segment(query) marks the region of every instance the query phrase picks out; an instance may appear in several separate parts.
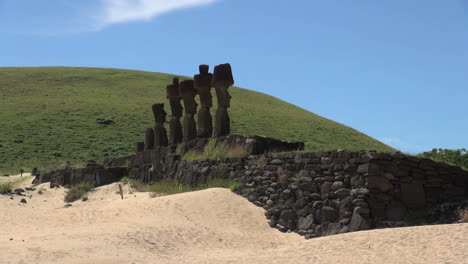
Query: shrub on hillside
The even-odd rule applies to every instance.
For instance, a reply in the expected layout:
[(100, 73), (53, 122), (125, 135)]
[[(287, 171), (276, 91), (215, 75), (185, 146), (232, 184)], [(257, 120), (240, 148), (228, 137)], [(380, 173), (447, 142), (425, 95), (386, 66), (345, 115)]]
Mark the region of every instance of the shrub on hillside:
[(435, 148), (431, 150), (433, 151), (429, 151), (418, 154), (418, 156), (444, 162), (458, 166), (463, 167), (468, 170), (468, 152), (465, 148), (459, 149), (440, 149), (442, 148), (437, 149)]

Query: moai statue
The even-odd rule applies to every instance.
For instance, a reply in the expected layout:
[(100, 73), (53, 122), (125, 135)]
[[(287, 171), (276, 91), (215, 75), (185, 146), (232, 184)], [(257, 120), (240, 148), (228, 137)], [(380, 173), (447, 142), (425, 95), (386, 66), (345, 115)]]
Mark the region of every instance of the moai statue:
[(147, 128), (145, 132), (144, 146), (144, 150), (154, 149), (154, 133), (153, 128)]
[(194, 76), (194, 89), (198, 90), (201, 106), (198, 114), (198, 118), (197, 137), (202, 138), (207, 138), (212, 136), (213, 132), (212, 117), (210, 113), (210, 109), (212, 106), (211, 84), (213, 75), (209, 73), (209, 65), (199, 65), (199, 72), (201, 73)]
[(230, 103), (231, 97), (227, 89), (235, 83), (233, 78), (230, 64), (227, 63), (216, 66), (213, 73), (212, 85), (215, 89), (218, 103), (218, 108), (216, 112), (215, 121), (214, 138), (226, 136), (230, 134), (230, 120), (227, 109), (230, 107)]
[(160, 147), (167, 146), (168, 144), (168, 140), (166, 130), (164, 126), (164, 124), (166, 121), (166, 113), (164, 110), (164, 104), (155, 104), (152, 106), (152, 110), (154, 115), (155, 120), (154, 135), (154, 146), (156, 147)]
[(196, 126), (194, 116), (197, 112), (197, 108), (198, 104), (196, 103), (195, 98), (197, 91), (194, 87), (194, 82), (191, 80), (186, 80), (181, 82), (179, 86), (180, 94), (183, 98), (185, 112), (184, 116), (183, 127), (183, 141), (188, 141), (196, 138), (197, 134)]
[(176, 145), (182, 142), (183, 136), (182, 126), (180, 122), (182, 115), (183, 108), (181, 104), (182, 97), (179, 92), (179, 79), (174, 76), (172, 85), (168, 85), (166, 90), (167, 94), (167, 99), (169, 100), (171, 111), (172, 116), (170, 122), (169, 144)]

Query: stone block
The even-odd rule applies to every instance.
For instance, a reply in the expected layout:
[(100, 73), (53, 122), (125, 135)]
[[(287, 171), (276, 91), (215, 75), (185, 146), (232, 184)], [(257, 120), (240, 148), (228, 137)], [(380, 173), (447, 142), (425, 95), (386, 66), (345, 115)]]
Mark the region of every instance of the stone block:
[(335, 209), (331, 207), (327, 206), (323, 206), (320, 211), (321, 221), (321, 223), (332, 222), (336, 221), (338, 218), (338, 211)]
[(401, 221), (404, 219), (406, 212), (406, 208), (401, 202), (397, 201), (393, 201), (393, 202), (387, 205), (385, 213), (387, 219), (393, 221)]
[(299, 218), (298, 223), (298, 227), (297, 225), (298, 230), (307, 230), (311, 229), (314, 223), (314, 215), (310, 214), (311, 215), (307, 215), (309, 216)]
[(380, 169), (378, 164), (372, 163), (366, 163), (361, 165), (360, 165), (357, 170), (357, 172), (363, 174), (367, 173), (371, 174), (375, 174), (379, 173), (379, 169)]
[(368, 188), (372, 190), (375, 189), (382, 192), (388, 192), (392, 190), (393, 189), (393, 185), (388, 178), (381, 176), (375, 176), (369, 175), (368, 180)]
[(371, 225), (370, 226), (370, 221), (369, 219), (362, 216), (357, 213), (354, 213), (351, 219), (350, 225), (349, 227), (351, 231), (355, 231), (366, 230), (370, 229)]
[(401, 199), (404, 204), (409, 208), (420, 208), (426, 205), (425, 194), (424, 188), (422, 184), (414, 183), (403, 183), (405, 184), (401, 184)]

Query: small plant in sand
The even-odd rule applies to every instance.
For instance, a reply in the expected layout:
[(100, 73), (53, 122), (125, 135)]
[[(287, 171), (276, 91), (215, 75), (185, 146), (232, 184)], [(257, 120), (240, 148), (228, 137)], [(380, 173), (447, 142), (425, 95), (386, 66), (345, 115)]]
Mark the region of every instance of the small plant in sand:
[(131, 181), (130, 180), (128, 177), (124, 177), (119, 180), (121, 183), (127, 184)]
[(0, 194), (10, 193), (12, 188), (11, 184), (9, 183), (0, 183)]
[(65, 201), (66, 202), (72, 202), (78, 200), (82, 198), (90, 191), (94, 188), (93, 184), (89, 183), (83, 183), (75, 185), (74, 185), (66, 192)]
[(241, 186), (240, 183), (236, 182), (232, 183), (229, 187), (229, 189), (233, 192), (235, 192), (239, 190)]

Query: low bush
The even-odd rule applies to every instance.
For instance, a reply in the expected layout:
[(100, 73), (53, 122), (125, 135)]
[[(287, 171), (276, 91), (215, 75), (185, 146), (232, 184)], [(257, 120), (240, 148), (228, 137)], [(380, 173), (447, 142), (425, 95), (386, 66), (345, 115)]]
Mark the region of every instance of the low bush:
[(9, 183), (0, 183), (0, 194), (3, 194), (11, 192), (12, 188), (11, 184)]
[(125, 184), (130, 182), (130, 179), (128, 177), (124, 177), (120, 179), (121, 184), (122, 183), (126, 183)]
[(240, 183), (236, 182), (232, 183), (229, 187), (229, 189), (233, 192), (237, 192), (240, 188), (241, 187)]
[(89, 183), (82, 183), (80, 184), (74, 185), (66, 192), (65, 201), (66, 202), (72, 202), (83, 198), (85, 194), (86, 194), (94, 188), (93, 184)]

